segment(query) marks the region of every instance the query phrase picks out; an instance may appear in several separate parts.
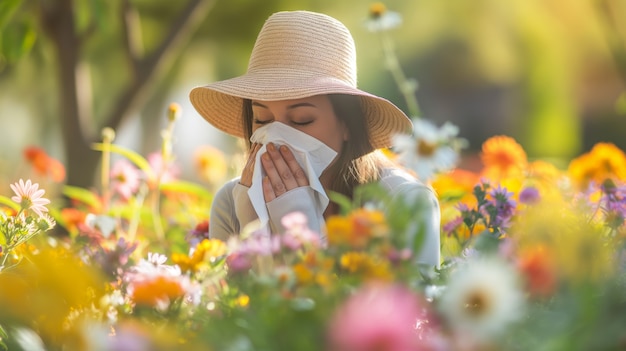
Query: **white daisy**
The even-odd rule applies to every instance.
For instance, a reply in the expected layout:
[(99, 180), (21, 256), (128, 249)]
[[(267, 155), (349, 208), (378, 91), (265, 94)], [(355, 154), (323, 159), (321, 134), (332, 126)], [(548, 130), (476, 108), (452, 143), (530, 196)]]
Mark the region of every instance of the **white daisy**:
[(423, 180), (430, 180), (436, 173), (446, 171), (453, 168), (458, 161), (460, 148), (465, 147), (465, 140), (460, 138), (456, 138), (459, 131), (457, 127), (447, 122), (440, 128), (428, 121), (423, 119), (413, 119), (413, 135), (396, 135), (393, 139), (394, 149), (398, 154), (398, 161), (404, 166), (416, 172), (419, 178)]
[(491, 340), (499, 335), (512, 323), (521, 317), (524, 300), (517, 273), (507, 262), (497, 258), (482, 257), (465, 261), (450, 275), (449, 284), (439, 300), (438, 307), (453, 331), (463, 335), (475, 337), (477, 342)]
[(399, 13), (387, 10), (386, 6), (382, 2), (378, 2), (371, 5), (369, 11), (369, 16), (365, 24), (367, 28), (370, 32), (377, 32), (386, 31), (398, 27), (402, 24), (402, 18)]

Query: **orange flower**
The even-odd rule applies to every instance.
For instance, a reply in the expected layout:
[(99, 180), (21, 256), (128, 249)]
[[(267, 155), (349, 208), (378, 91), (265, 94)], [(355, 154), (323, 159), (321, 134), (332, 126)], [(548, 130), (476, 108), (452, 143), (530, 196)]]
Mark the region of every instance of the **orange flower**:
[(568, 168), (568, 173), (575, 185), (582, 189), (586, 188), (591, 181), (595, 182), (599, 184), (608, 178), (626, 180), (626, 156), (622, 150), (610, 143), (598, 143), (593, 147), (591, 151), (576, 158), (571, 161)]
[(491, 179), (499, 179), (507, 177), (513, 177), (521, 175), (526, 168), (527, 164), (527, 155), (521, 145), (516, 142), (513, 138), (506, 136), (494, 136), (485, 141), (482, 146), (482, 151), (480, 155), (484, 168), (483, 172), (485, 176)]
[(32, 165), (36, 173), (43, 176), (49, 176), (54, 182), (60, 182), (64, 180), (66, 172), (62, 163), (48, 155), (42, 148), (32, 146), (26, 148), (24, 151), (24, 156), (28, 162)]
[(64, 227), (70, 232), (76, 232), (78, 224), (84, 223), (86, 218), (86, 213), (74, 208), (63, 208), (60, 213), (63, 223)]
[(174, 279), (164, 276), (158, 276), (153, 279), (135, 282), (133, 286), (132, 297), (133, 301), (139, 305), (154, 307), (164, 301), (168, 302), (184, 296), (185, 290), (178, 279)]
[(198, 148), (195, 153), (194, 158), (195, 166), (201, 178), (211, 184), (219, 183), (227, 176), (227, 163), (224, 155), (222, 151), (212, 146), (205, 145)]
[(556, 290), (557, 280), (557, 276), (556, 267), (553, 261), (551, 253), (547, 249), (545, 245), (538, 245), (524, 250), (519, 256), (518, 267), (524, 277), (526, 277), (527, 289), (533, 295), (541, 297), (545, 297), (549, 296)]
[(331, 245), (347, 245), (354, 248), (363, 248), (369, 243), (371, 239), (384, 237), (389, 234), (389, 229), (386, 223), (384, 214), (380, 211), (374, 211), (361, 208), (350, 213), (347, 217), (335, 216), (329, 218), (327, 224), (328, 240)]

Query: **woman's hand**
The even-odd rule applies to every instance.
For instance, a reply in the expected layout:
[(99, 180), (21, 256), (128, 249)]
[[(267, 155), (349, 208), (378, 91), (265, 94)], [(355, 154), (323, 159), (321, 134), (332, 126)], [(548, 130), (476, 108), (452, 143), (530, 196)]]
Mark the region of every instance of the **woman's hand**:
[(263, 191), (266, 204), (288, 191), (301, 186), (307, 186), (309, 183), (304, 171), (295, 158), (288, 146), (282, 145), (278, 148), (272, 143), (268, 143), (266, 152), (261, 157), (262, 166), (267, 176), (263, 178)]
[(242, 171), (240, 179), (240, 184), (241, 184), (247, 187), (250, 187), (252, 183), (252, 179), (253, 175), (256, 156), (257, 152), (261, 148), (261, 144), (256, 143), (252, 145), (249, 153), (247, 161)]

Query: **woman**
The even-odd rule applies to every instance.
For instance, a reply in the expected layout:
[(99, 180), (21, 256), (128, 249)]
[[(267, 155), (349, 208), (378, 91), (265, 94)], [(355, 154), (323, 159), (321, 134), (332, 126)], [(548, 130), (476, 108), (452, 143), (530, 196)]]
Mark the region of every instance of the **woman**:
[[(286, 214), (297, 211), (306, 214), (310, 227), (324, 237), (324, 219), (338, 212), (337, 204), (328, 201), (327, 193), (336, 192), (351, 198), (355, 187), (376, 181), (393, 196), (403, 195), (410, 200), (422, 199), (427, 206), (416, 220), (424, 230), (423, 247), (417, 258), (420, 263), (439, 265), (439, 211), (438, 202), (432, 190), (394, 165), (377, 150), (390, 146), (394, 134), (411, 132), (411, 120), (398, 108), (389, 101), (356, 88), (356, 52), (352, 35), (342, 23), (326, 15), (305, 11), (277, 12), (269, 17), (260, 32), (253, 49), (246, 74), (238, 77), (195, 88), (190, 92), (190, 100), (198, 112), (211, 124), (222, 131), (249, 141), (249, 157), (240, 177), (227, 183), (216, 193), (211, 212), (209, 236), (225, 240), (239, 233), (243, 227), (256, 219), (265, 219), (271, 232), (282, 232), (281, 218)], [(268, 136), (284, 137), (280, 143), (272, 143), (273, 139), (261, 139)], [(320, 166), (318, 173), (312, 162)]]

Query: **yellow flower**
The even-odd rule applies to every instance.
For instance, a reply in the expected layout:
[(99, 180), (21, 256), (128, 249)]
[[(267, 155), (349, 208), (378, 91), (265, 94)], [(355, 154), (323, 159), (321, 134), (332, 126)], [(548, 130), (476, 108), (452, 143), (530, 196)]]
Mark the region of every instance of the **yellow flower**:
[(314, 280), (314, 274), (310, 268), (306, 265), (302, 263), (298, 263), (293, 266), (293, 270), (298, 284), (302, 285), (306, 285), (311, 284)]
[(602, 183), (605, 179), (613, 179), (626, 180), (626, 156), (622, 150), (610, 143), (598, 143), (593, 147), (591, 151), (576, 158), (571, 161), (568, 168), (568, 173), (574, 183), (578, 188), (583, 189), (587, 187), (590, 182)]
[(207, 182), (211, 184), (221, 183), (226, 176), (228, 168), (226, 159), (222, 151), (214, 147), (207, 145), (198, 148), (194, 155), (194, 159), (195, 167), (200, 177)]
[(480, 182), (480, 175), (470, 171), (459, 169), (451, 170), (453, 171), (438, 174), (431, 183), (432, 186), (441, 199), (449, 198), (454, 200), (451, 201), (455, 207), (459, 201), (471, 207), (476, 206), (476, 200), (472, 193), (474, 186)]
[[(52, 249), (46, 248), (38, 250), (36, 254), (31, 254), (12, 270), (0, 272), (0, 320), (12, 320), (33, 329), (51, 349), (61, 348), (57, 343), (64, 342), (65, 337), (77, 337), (76, 330), (77, 326), (71, 324), (69, 318), (72, 311), (79, 311), (89, 307), (103, 296), (106, 284), (104, 278), (98, 270), (86, 265), (79, 259), (63, 248)], [(73, 342), (81, 343), (80, 339)]]
[(327, 224), (328, 239), (330, 244), (336, 246), (343, 245), (347, 245), (354, 248), (364, 248), (374, 238), (379, 238), (386, 237), (389, 233), (384, 214), (380, 211), (369, 210), (362, 208), (355, 210), (345, 217), (337, 216), (333, 216), (328, 219)]
[(198, 244), (194, 253), (194, 256), (196, 256), (196, 252), (198, 252), (197, 256), (201, 256), (205, 259), (212, 261), (226, 254), (227, 252), (227, 247), (226, 243), (221, 240), (215, 239), (205, 239)]
[(382, 148), (384, 149), (380, 149), (380, 152), (387, 158), (391, 160), (397, 160), (397, 155), (395, 152), (388, 148)]
[(371, 256), (366, 253), (360, 252), (348, 252), (340, 257), (340, 267), (350, 273), (358, 275), (365, 279), (390, 280), (393, 278), (390, 268), (389, 262), (386, 260)]
[(482, 146), (482, 151), (480, 156), (484, 166), (483, 173), (485, 177), (495, 180), (508, 177), (514, 177), (522, 175), (527, 166), (527, 156), (525, 150), (513, 138), (506, 136), (494, 136), (485, 141)]
[(554, 197), (544, 200), (536, 206), (527, 208), (522, 217), (517, 220), (510, 231), (511, 237), (515, 238), (522, 253), (539, 246), (545, 247), (546, 251), (550, 252), (560, 275), (571, 282), (588, 281), (594, 281), (609, 277), (613, 270), (614, 264), (614, 259), (611, 248), (607, 243), (601, 227), (595, 226), (589, 222), (585, 213), (581, 213), (571, 208), (569, 202)]
[(239, 296), (238, 295), (237, 302), (236, 300), (238, 306), (242, 307), (246, 307), (249, 305), (250, 299), (248, 295), (243, 294)]
[(315, 276), (315, 280), (316, 284), (322, 287), (326, 288), (330, 287), (335, 280), (335, 277), (327, 272), (318, 272)]
[(207, 262), (213, 262), (227, 253), (227, 246), (223, 241), (216, 239), (205, 239), (197, 245), (193, 253), (189, 256), (184, 254), (176, 253), (172, 254), (172, 261), (180, 267), (183, 272), (196, 272)]

